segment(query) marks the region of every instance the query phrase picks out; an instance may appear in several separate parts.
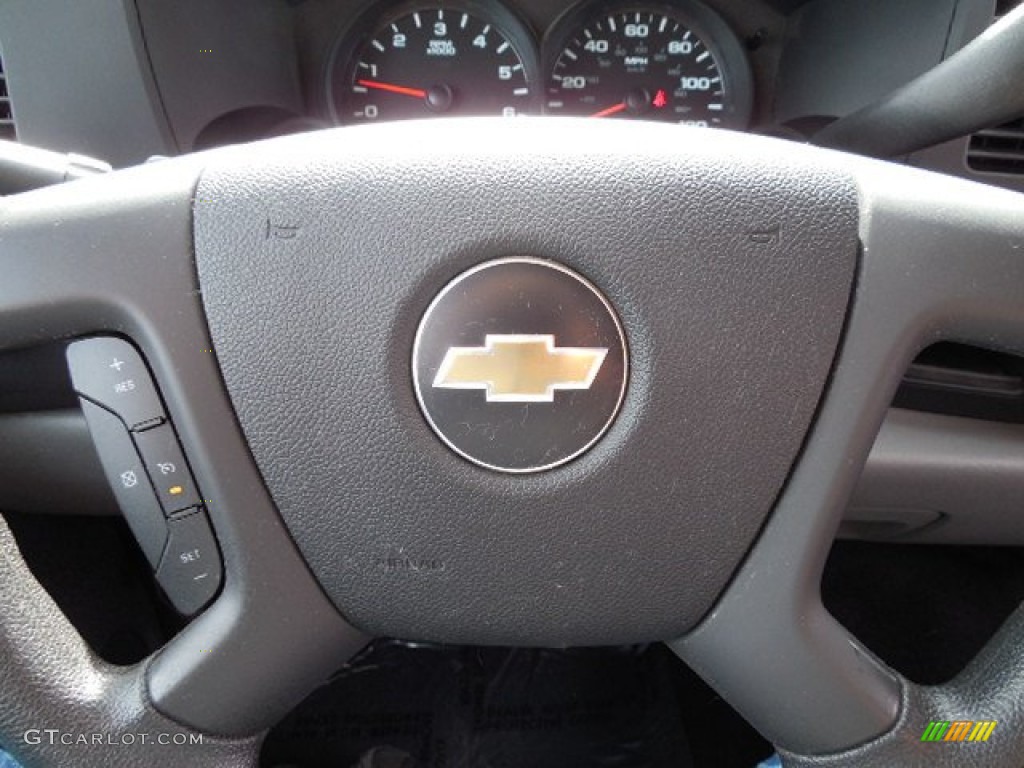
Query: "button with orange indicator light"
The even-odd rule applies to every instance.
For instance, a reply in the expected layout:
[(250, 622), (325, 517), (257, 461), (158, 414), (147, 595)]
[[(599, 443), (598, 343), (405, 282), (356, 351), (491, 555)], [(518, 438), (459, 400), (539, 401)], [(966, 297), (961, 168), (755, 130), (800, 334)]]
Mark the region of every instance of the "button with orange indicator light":
[(166, 423), (157, 427), (134, 434), (135, 442), (164, 511), (167, 515), (199, 504), (201, 500), (172, 426)]

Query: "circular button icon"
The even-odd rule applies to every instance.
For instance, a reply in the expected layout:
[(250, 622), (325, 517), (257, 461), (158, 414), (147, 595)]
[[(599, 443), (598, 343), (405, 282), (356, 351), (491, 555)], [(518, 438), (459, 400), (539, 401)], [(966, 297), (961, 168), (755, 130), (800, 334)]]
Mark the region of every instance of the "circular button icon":
[(414, 344), (412, 364), (415, 392), (427, 421), (445, 444), (463, 457), (485, 468), (521, 474), (554, 468), (580, 455), (598, 441), (613, 421), (624, 396), (628, 366), (625, 334), (612, 307), (592, 283), (562, 265), (541, 259), (518, 257), (489, 261), (464, 272), (445, 287), (429, 306), (421, 321)]

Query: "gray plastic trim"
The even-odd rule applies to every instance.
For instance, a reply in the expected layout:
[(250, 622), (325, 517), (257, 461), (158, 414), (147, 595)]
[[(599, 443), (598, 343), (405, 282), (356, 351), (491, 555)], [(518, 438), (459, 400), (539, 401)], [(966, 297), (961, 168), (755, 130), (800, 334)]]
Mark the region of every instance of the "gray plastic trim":
[(20, 141), (61, 152), (79, 152), (121, 166), (136, 164), (153, 155), (169, 154), (175, 150), (144, 52), (133, 0), (93, 0), (87, 4), (62, 0), (34, 0), (30, 2), (0, 3), (0, 33), (6, 74)]
[(856, 174), (861, 191), (862, 264), (846, 334), (830, 388), (798, 464), (767, 526), (720, 602), (694, 632), (669, 644), (769, 739), (793, 753), (818, 754), (841, 750), (874, 738), (894, 726), (900, 705), (901, 682), (828, 615), (821, 602), (819, 587), (823, 566), (844, 510), (903, 373), (919, 349), (938, 340), (955, 340), (1019, 354), (1024, 349), (1024, 196), (941, 176), (836, 154), (836, 161)]
[(31, 513), (83, 515), (108, 515), (116, 512), (116, 503), (106, 482), (83, 414), (76, 408), (0, 415), (0, 486), (3, 490), (0, 506), (4, 511)]
[(896, 157), (1017, 118), (1024, 112), (1024, 88), (1020, 88), (1020, 74), (1024, 67), (1024, 5), (1013, 10), (957, 53), (882, 99), (829, 125), (813, 137), (812, 143), (878, 157)]
[(168, 122), (182, 151), (190, 151), (204, 128), (222, 115), (252, 107), (271, 107), (281, 109), (284, 115), (302, 115), (304, 110), (296, 57), (292, 4), (276, 2), (252, 2), (248, 0), (223, 0), (213, 3), (202, 0), (181, 0), (171, 3), (154, 0), (134, 0), (154, 79), (167, 114)]
[[(901, 542), (1024, 546), (1024, 426), (893, 409), (887, 415), (847, 509), (841, 531), (862, 531), (865, 538), (897, 540)], [(847, 526), (852, 519), (857, 521), (857, 526)]]
[(857, 0), (817, 0), (805, 3), (790, 17), (772, 112), (777, 125), (814, 117), (830, 118), (845, 115), (879, 99), (938, 64), (942, 59), (951, 17), (960, 3), (979, 0)]
[(217, 600), (150, 661), (147, 669), (149, 694), (158, 711), (209, 734), (236, 735), (255, 733), (275, 722), (367, 641), (346, 623), (327, 600), (295, 548), (266, 491), (238, 428), (213, 355), (200, 303), (192, 257), (192, 197), (202, 160), (198, 155), (192, 160), (163, 163), (52, 187), (5, 199), (0, 207), (0, 275), (0, 350), (94, 333), (119, 333), (131, 337), (146, 356), (202, 489), (225, 560), (225, 586)]

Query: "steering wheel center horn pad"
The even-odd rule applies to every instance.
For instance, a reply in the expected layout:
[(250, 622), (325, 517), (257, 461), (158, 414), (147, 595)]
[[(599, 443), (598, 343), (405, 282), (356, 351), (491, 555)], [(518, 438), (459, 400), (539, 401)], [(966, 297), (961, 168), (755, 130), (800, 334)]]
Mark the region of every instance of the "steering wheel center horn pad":
[(618, 412), (626, 388), (628, 364), (626, 339), (613, 309), (594, 286), (575, 273), (552, 262), (520, 257), (488, 261), (458, 276), (430, 304), (417, 331), (412, 360), (415, 391), (424, 415), (441, 440), (457, 453), (483, 467), (511, 473), (535, 472), (555, 468), (583, 453), (605, 433)]
[[(348, 620), (368, 633), (449, 642), (560, 646), (648, 641), (679, 636), (695, 625), (726, 585), (779, 494), (814, 416), (839, 344), (858, 257), (858, 199), (852, 179), (767, 141), (665, 126), (606, 126), (583, 132), (571, 121), (480, 122), (456, 135), (444, 123), (375, 127), (280, 141), (274, 157), (238, 152), (211, 156), (195, 196), (195, 252), (204, 306), (229, 394), (257, 464), (292, 535), (329, 597)], [(531, 380), (496, 385), (492, 373), (528, 358), (541, 361)]]
[[(0, 709), (0, 739), (6, 744), (53, 717), (84, 734), (97, 720), (123, 734), (173, 722), (204, 736), (203, 747), (165, 753), (169, 765), (256, 765), (256, 738), (376, 635), (465, 643), (563, 646), (663, 640), (780, 750), (810, 766), (953, 764), (961, 755), (919, 740), (928, 723), (983, 713), (1000, 727), (976, 755), (978, 765), (1015, 765), (1024, 746), (1022, 608), (965, 671), (948, 685), (923, 689), (883, 666), (824, 609), (818, 586), (836, 528), (907, 365), (930, 342), (952, 340), (1024, 355), (1024, 203), (1018, 194), (917, 170), (749, 135), (602, 121), (485, 120), (395, 124), (333, 131), (202, 153), (3, 199), (0, 270), (0, 350), (96, 336), (126, 336), (146, 362), (204, 499), (223, 562), (224, 584), (212, 602), (146, 663), (115, 670), (98, 665), (11, 545), (3, 550), (13, 578), (0, 581), (0, 672), (14, 705)], [(57, 744), (24, 747), (27, 763), (136, 766), (145, 747), (84, 750)], [(504, 425), (513, 411), (528, 418), (467, 443), (459, 423)], [(39, 608), (27, 624), (18, 605)]]

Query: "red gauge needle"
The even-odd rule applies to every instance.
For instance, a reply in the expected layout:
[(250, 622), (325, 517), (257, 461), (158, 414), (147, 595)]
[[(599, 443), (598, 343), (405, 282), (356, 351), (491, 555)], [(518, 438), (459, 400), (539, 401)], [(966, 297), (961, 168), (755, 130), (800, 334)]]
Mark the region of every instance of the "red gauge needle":
[(416, 98), (425, 99), (427, 95), (426, 90), (412, 88), (381, 82), (363, 79), (359, 79), (356, 84), (365, 87), (385, 91)]
[(591, 115), (589, 117), (597, 118), (609, 116), (625, 110), (627, 106), (626, 102), (621, 102)]

